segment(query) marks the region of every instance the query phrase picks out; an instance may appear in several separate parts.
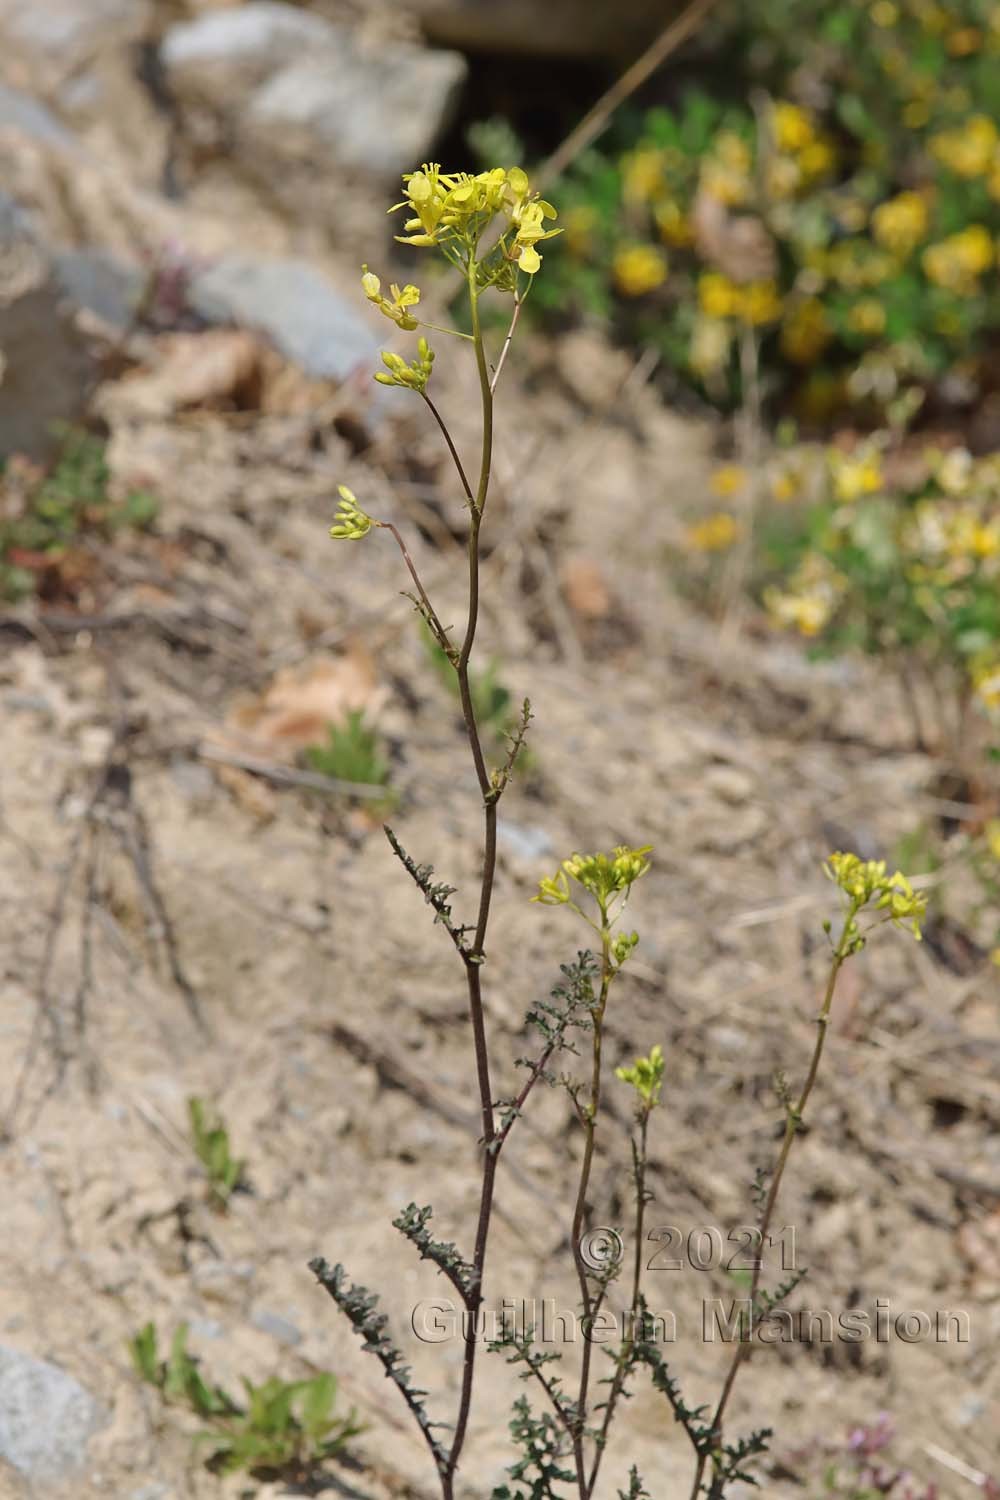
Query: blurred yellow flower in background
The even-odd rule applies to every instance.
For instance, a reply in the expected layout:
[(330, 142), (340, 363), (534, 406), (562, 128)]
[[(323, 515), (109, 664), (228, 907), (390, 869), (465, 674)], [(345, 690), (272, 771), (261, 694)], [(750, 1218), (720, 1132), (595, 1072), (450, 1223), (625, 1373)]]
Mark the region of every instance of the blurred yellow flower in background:
[(961, 231), (927, 248), (922, 255), (923, 268), (929, 280), (942, 287), (961, 295), (973, 295), (978, 289), (980, 276), (994, 265), (996, 254), (992, 235), (982, 224), (971, 224)]
[(986, 175), (995, 166), (1000, 136), (996, 124), (988, 115), (977, 114), (972, 116), (959, 127), (940, 132), (931, 137), (929, 144), (932, 154), (959, 176), (970, 179)]
[(747, 471), (741, 466), (733, 464), (723, 466), (716, 470), (711, 479), (711, 487), (714, 493), (720, 497), (729, 497), (738, 493), (745, 487), (748, 479)]
[(613, 272), (616, 286), (623, 295), (630, 297), (642, 296), (656, 289), (666, 280), (669, 268), (667, 258), (663, 251), (652, 245), (637, 244), (620, 249), (614, 257)]
[(832, 330), (826, 310), (819, 298), (809, 297), (792, 305), (786, 313), (780, 337), (782, 351), (793, 363), (804, 365), (811, 364), (817, 359), (832, 337)]
[(836, 499), (845, 503), (853, 503), (864, 496), (878, 493), (883, 486), (883, 478), (880, 454), (875, 449), (860, 450), (857, 456), (847, 456), (834, 450), (829, 453), (829, 467)]
[(892, 253), (901, 257), (907, 257), (925, 237), (929, 226), (929, 213), (926, 199), (920, 193), (905, 191), (878, 206), (872, 213), (872, 229), (875, 240)]
[(815, 128), (812, 116), (805, 110), (789, 101), (779, 100), (774, 105), (772, 115), (772, 123), (775, 142), (780, 151), (800, 151), (815, 139)]
[(828, 560), (816, 553), (808, 553), (789, 580), (789, 589), (770, 587), (764, 591), (764, 603), (774, 623), (782, 627), (794, 626), (803, 636), (812, 637), (818, 635), (833, 616), (847, 589), (847, 580)]
[(883, 305), (873, 298), (863, 298), (849, 310), (847, 317), (848, 327), (854, 332), (865, 337), (877, 337), (884, 332), (886, 324), (886, 314)]
[(724, 318), (737, 315), (740, 305), (740, 288), (720, 272), (704, 272), (698, 278), (698, 296), (701, 310), (713, 318)]
[(741, 528), (738, 521), (732, 514), (725, 512), (717, 512), (688, 527), (686, 537), (688, 545), (695, 550), (706, 552), (726, 550), (739, 538)]

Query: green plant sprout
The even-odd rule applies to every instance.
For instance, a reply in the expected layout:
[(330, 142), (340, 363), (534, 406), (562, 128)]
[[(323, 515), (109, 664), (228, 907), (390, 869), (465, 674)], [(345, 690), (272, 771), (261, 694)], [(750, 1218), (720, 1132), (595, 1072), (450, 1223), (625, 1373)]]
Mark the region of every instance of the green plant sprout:
[(304, 758), (312, 769), (324, 775), (350, 783), (385, 787), (390, 777), (390, 766), (380, 749), (378, 736), (375, 730), (366, 724), (363, 711), (355, 710), (349, 712), (341, 723), (329, 723), (327, 743), (308, 747), (304, 753)]
[[(468, 517), (468, 602), (464, 633), (455, 641), (440, 620), (397, 527), (372, 516), (345, 487), (331, 535), (353, 542), (381, 529), (391, 532), (413, 583), (412, 604), (457, 687), (482, 814), (481, 876), (470, 922), (455, 913), (455, 890), (407, 852), (392, 829), (385, 828), (391, 848), (443, 927), (464, 973), (479, 1112), (480, 1180), (478, 1208), (468, 1251), (432, 1236), (432, 1207), (408, 1204), (392, 1223), (449, 1280), (464, 1308), (461, 1375), (454, 1417), (448, 1424), (431, 1415), (372, 1292), (350, 1281), (343, 1265), (314, 1258), (310, 1269), (397, 1389), (422, 1435), (446, 1500), (456, 1495), (473, 1404), (497, 1175), (503, 1152), (538, 1083), (565, 1089), (579, 1130), (579, 1166), (568, 1229), (585, 1339), (575, 1368), (562, 1370), (563, 1354), (537, 1348), (532, 1329), (508, 1330), (490, 1343), (543, 1398), (540, 1412), (523, 1395), (515, 1404), (508, 1430), (516, 1457), (491, 1500), (556, 1500), (565, 1484), (579, 1500), (592, 1500), (603, 1462), (610, 1452), (613, 1424), (635, 1376), (644, 1371), (693, 1448), (693, 1496), (719, 1500), (735, 1481), (751, 1481), (750, 1462), (767, 1448), (769, 1428), (729, 1439), (724, 1422), (736, 1379), (750, 1352), (749, 1333), (737, 1346), (715, 1408), (689, 1406), (662, 1354), (642, 1288), (641, 1248), (647, 1202), (647, 1137), (665, 1083), (666, 1061), (661, 1046), (615, 1071), (635, 1097), (632, 1161), (635, 1196), (635, 1252), (624, 1332), (608, 1380), (594, 1381), (592, 1334), (620, 1267), (591, 1253), (593, 1166), (600, 1145), (609, 1005), (640, 936), (621, 924), (635, 886), (651, 870), (651, 846), (618, 845), (611, 852), (574, 853), (540, 883), (535, 902), (569, 912), (586, 925), (589, 945), (563, 966), (547, 997), (529, 1006), (525, 1025), (538, 1039), (534, 1056), (517, 1060), (527, 1075), (518, 1091), (498, 1098), (493, 1078), (510, 1064), (491, 1039), (484, 994), (497, 847), (497, 807), (521, 758), (533, 712), (527, 700), (498, 765), (489, 765), (482, 742), (492, 703), (476, 692), (472, 662), (479, 620), (481, 535), (487, 513), (493, 448), (494, 396), (523, 306), (543, 261), (537, 247), (554, 234), (555, 209), (534, 194), (521, 168), (449, 174), (432, 164), (404, 177), (405, 244), (438, 252), (455, 269), (468, 301), (472, 346), (480, 393), (482, 438), (478, 472), (471, 481), (447, 425), (427, 393), (434, 360), (421, 332), (415, 361), (386, 360), (377, 378), (407, 387), (426, 404), (454, 461)], [(872, 928), (889, 922), (918, 934), (926, 903), (902, 874), (849, 854), (834, 854), (826, 867), (846, 903), (842, 925), (831, 945), (830, 969), (807, 1079), (797, 1097), (783, 1085), (784, 1138), (769, 1180), (760, 1172), (752, 1192), (765, 1244), (786, 1167), (819, 1071), (838, 976), (844, 964), (862, 949)], [(383, 293), (380, 280), (364, 268), (364, 293), (400, 331), (420, 330), (420, 291), (412, 284)], [(479, 302), (488, 291), (513, 299), (509, 324), (495, 361), (487, 351)], [(766, 1321), (796, 1282), (765, 1290), (759, 1265), (749, 1289), (750, 1321)], [(619, 1495), (640, 1500), (647, 1492), (634, 1464)], [(569, 1070), (581, 1055), (582, 1077)]]
[(111, 477), (103, 440), (82, 429), (67, 427), (61, 430), (61, 444), (53, 465), (45, 476), (21, 483), (17, 464), (10, 464), (0, 474), (0, 487), (14, 491), (14, 503), (5, 505), (0, 520), (0, 596), (16, 601), (36, 591), (40, 571), (54, 564), (85, 534), (107, 536), (124, 527), (145, 528), (155, 520), (159, 504), (147, 491), (131, 491), (120, 501), (112, 501), (108, 492)]
[(207, 1466), (221, 1474), (243, 1471), (261, 1475), (279, 1474), (298, 1482), (308, 1482), (325, 1460), (343, 1452), (349, 1440), (364, 1430), (353, 1410), (346, 1416), (336, 1416), (337, 1382), (331, 1373), (322, 1373), (310, 1379), (288, 1382), (273, 1376), (258, 1386), (243, 1378), (245, 1401), (243, 1405), (221, 1387), (205, 1382), (196, 1359), (187, 1352), (187, 1324), (179, 1325), (172, 1338), (168, 1356), (161, 1360), (154, 1324), (148, 1322), (128, 1344), (133, 1363), (141, 1379), (158, 1389), (166, 1402), (188, 1407), (198, 1418), (210, 1420), (211, 1426), (197, 1434), (195, 1442), (208, 1448)]
[(246, 1185), (246, 1160), (232, 1156), (228, 1131), (219, 1117), (212, 1114), (204, 1102), (196, 1096), (188, 1098), (188, 1115), (191, 1138), (195, 1153), (204, 1170), (211, 1198), (217, 1207), (225, 1209), (233, 1192)]
[[(517, 722), (512, 708), (513, 696), (500, 678), (501, 667), (497, 658), (490, 658), (483, 669), (470, 673), (470, 690), (477, 723), (499, 740), (510, 734)], [(459, 698), (459, 688), (452, 662), (425, 626), (423, 636), (428, 654), (436, 674), (450, 693)], [(526, 747), (522, 754), (522, 771), (525, 767), (528, 753)]]

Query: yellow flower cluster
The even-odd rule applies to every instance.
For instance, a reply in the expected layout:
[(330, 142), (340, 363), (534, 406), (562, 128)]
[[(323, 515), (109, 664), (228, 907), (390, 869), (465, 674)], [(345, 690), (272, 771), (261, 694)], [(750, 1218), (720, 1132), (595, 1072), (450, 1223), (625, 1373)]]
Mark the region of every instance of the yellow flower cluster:
[(717, 512), (688, 527), (686, 537), (688, 545), (695, 550), (705, 552), (713, 552), (725, 550), (732, 546), (740, 534), (740, 526), (735, 517), (727, 512)]
[(772, 280), (754, 281), (741, 286), (720, 272), (706, 271), (698, 277), (699, 306), (706, 315), (715, 319), (735, 318), (754, 326), (762, 326), (776, 322), (781, 318), (782, 302), (776, 283)]
[(554, 877), (541, 880), (538, 894), (532, 900), (547, 905), (572, 904), (569, 883), (570, 878), (593, 896), (603, 911), (614, 896), (628, 892), (634, 882), (649, 870), (651, 846), (636, 848), (617, 846), (611, 854), (575, 854), (564, 861)]
[(424, 392), (431, 373), (435, 356), (425, 338), (421, 337), (418, 341), (418, 351), (416, 359), (408, 363), (398, 354), (387, 351), (382, 352), (381, 357), (387, 371), (376, 372), (373, 378), (376, 382), (388, 386), (395, 386)]
[(909, 879), (898, 870), (888, 875), (886, 861), (862, 860), (857, 854), (837, 852), (831, 855), (824, 866), (825, 872), (848, 898), (853, 916), (871, 902), (876, 910), (885, 912), (895, 925), (906, 924), (919, 942), (921, 936), (920, 922), (926, 914), (927, 898), (915, 892)]
[(973, 663), (972, 676), (973, 685), (976, 696), (986, 709), (993, 713), (1000, 712), (1000, 656), (995, 653), (986, 653)]
[(925, 273), (932, 282), (961, 296), (974, 295), (979, 289), (981, 275), (993, 267), (996, 257), (994, 242), (988, 230), (981, 224), (971, 224), (961, 231), (927, 248), (923, 253), (922, 262)]
[(846, 455), (834, 449), (828, 454), (829, 470), (836, 499), (844, 503), (853, 503), (863, 497), (878, 493), (884, 485), (880, 455), (877, 449), (870, 446), (861, 449), (856, 455)]
[(330, 529), (330, 536), (336, 539), (361, 539), (374, 527), (380, 524), (361, 510), (355, 495), (347, 486), (341, 484), (338, 488), (340, 503), (335, 519), (335, 523)]
[(929, 210), (926, 198), (917, 192), (905, 191), (879, 205), (873, 212), (871, 218), (873, 236), (879, 245), (900, 258), (906, 258), (926, 237), (929, 225)]
[(820, 634), (836, 612), (847, 590), (847, 579), (821, 554), (809, 552), (792, 574), (787, 590), (772, 586), (764, 591), (764, 603), (772, 619), (778, 626), (796, 628), (801, 635), (811, 638)]
[(637, 297), (645, 295), (659, 287), (667, 278), (669, 267), (666, 255), (655, 246), (646, 243), (623, 247), (616, 253), (613, 264), (613, 272), (616, 285), (622, 294), (629, 297)]
[(964, 121), (960, 127), (940, 132), (930, 138), (929, 147), (935, 157), (959, 176), (969, 179), (987, 176), (996, 169), (1000, 152), (1000, 135), (994, 122), (989, 116), (977, 114)]
[(496, 168), (474, 175), (463, 173), (444, 173), (436, 162), (403, 176), (405, 197), (389, 211), (406, 210), (411, 214), (404, 224), (405, 234), (395, 237), (402, 242), (421, 247), (439, 246), (446, 249), (457, 247), (471, 252), (492, 220), (502, 214), (513, 232), (513, 242), (505, 249), (506, 257), (529, 275), (537, 273), (542, 261), (536, 245), (561, 231), (544, 227), (546, 221), (557, 217), (555, 207), (532, 192), (527, 174), (520, 168)]
[(789, 101), (779, 100), (774, 105), (771, 119), (772, 131), (776, 152), (765, 162), (765, 185), (768, 197), (777, 201), (785, 200), (829, 173), (836, 164), (836, 153), (831, 140), (817, 129), (814, 118), (810, 112)]
[(729, 207), (747, 206), (753, 199), (752, 154), (750, 146), (742, 137), (731, 131), (722, 131), (715, 138), (711, 150), (702, 161), (700, 175), (700, 190), (709, 197)]
[(618, 1067), (615, 1071), (616, 1078), (632, 1086), (637, 1094), (643, 1111), (647, 1113), (659, 1103), (665, 1064), (662, 1048), (658, 1043), (652, 1048), (648, 1057), (639, 1057), (631, 1067)]

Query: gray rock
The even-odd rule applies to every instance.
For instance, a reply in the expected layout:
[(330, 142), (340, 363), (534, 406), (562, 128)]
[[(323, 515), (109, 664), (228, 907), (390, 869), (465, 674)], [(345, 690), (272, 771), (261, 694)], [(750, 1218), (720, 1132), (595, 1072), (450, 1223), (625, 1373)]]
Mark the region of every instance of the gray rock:
[(138, 268), (126, 266), (104, 251), (96, 250), (67, 250), (54, 254), (53, 267), (60, 286), (77, 307), (87, 310), (107, 328), (119, 334), (128, 330), (147, 279)]
[(529, 862), (539, 860), (551, 854), (553, 846), (550, 836), (544, 829), (534, 826), (526, 826), (504, 819), (498, 819), (497, 832), (501, 846), (508, 849), (515, 857)]
[(206, 321), (230, 322), (264, 334), (282, 354), (315, 377), (343, 381), (361, 367), (372, 366), (379, 346), (376, 336), (331, 285), (310, 263), (291, 260), (224, 259), (194, 278), (187, 293), (190, 304)]
[(426, 50), (404, 44), (386, 44), (372, 52), (358, 50), (345, 27), (336, 50), (302, 58), (274, 75), (252, 98), (244, 120), (256, 146), (306, 161), (327, 159), (349, 169), (394, 176), (419, 165), (451, 119), (467, 70), (464, 58), (456, 52)]
[(303, 1335), (298, 1327), (288, 1319), (266, 1308), (261, 1308), (252, 1312), (250, 1321), (257, 1329), (289, 1347), (295, 1347), (301, 1344)]
[(260, 82), (302, 55), (337, 46), (340, 28), (297, 6), (276, 0), (253, 0), (237, 8), (209, 12), (192, 21), (176, 25), (166, 33), (159, 53), (171, 87), (180, 93), (191, 92), (207, 95), (215, 102), (220, 91), (245, 88), (248, 82)]
[(84, 64), (102, 50), (119, 43), (139, 39), (152, 18), (152, 0), (43, 0), (32, 3), (21, 0), (0, 0), (0, 38), (4, 45), (3, 50), (18, 53), (31, 65), (39, 66), (45, 73), (66, 73)]
[(17, 1350), (0, 1346), (0, 1457), (22, 1474), (37, 1480), (56, 1479), (77, 1469), (85, 1459), (87, 1439), (107, 1420), (104, 1409), (87, 1390), (58, 1366), (33, 1358)]
[(94, 357), (76, 325), (73, 308), (57, 278), (53, 264), (18, 205), (0, 193), (0, 457), (16, 451), (43, 457), (53, 446), (52, 424), (75, 419), (84, 407), (96, 373)]

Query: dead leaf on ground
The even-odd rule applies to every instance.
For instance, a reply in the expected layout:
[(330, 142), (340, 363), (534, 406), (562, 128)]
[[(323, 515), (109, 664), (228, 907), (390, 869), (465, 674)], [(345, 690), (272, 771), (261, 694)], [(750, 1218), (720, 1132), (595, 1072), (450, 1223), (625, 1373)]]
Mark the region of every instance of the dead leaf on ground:
[(565, 597), (571, 609), (582, 619), (591, 620), (605, 619), (610, 615), (613, 603), (611, 593), (602, 569), (596, 561), (587, 557), (579, 556), (568, 559), (562, 570), (562, 581)]
[(134, 372), (104, 388), (97, 399), (103, 416), (116, 419), (165, 416), (184, 409), (227, 406), (248, 411), (259, 407), (263, 349), (253, 335), (243, 330), (217, 329), (203, 332), (165, 335), (155, 341), (157, 364), (151, 369)]
[(326, 739), (329, 724), (342, 722), (351, 711), (362, 711), (372, 719), (385, 702), (386, 690), (378, 684), (373, 660), (365, 648), (357, 643), (342, 656), (317, 658), (300, 666), (281, 670), (258, 698), (238, 702), (227, 717), (225, 730), (212, 736), (212, 743), (286, 764), (294, 762), (299, 752)]

